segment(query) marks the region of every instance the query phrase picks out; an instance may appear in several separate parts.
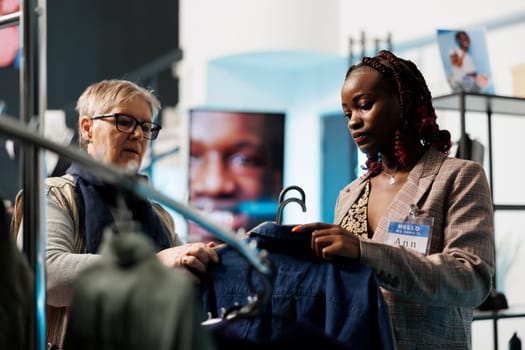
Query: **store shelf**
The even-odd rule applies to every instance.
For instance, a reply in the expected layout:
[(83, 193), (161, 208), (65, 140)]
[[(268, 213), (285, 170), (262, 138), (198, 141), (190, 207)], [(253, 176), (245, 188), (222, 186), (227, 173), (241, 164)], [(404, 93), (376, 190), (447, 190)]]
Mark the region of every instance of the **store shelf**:
[[(492, 130), (496, 118), (492, 118), (493, 114), (498, 114), (525, 117), (525, 98), (471, 93), (455, 93), (453, 94), (438, 96), (433, 98), (433, 105), (436, 110), (446, 110), (457, 111), (459, 115), (461, 136), (460, 141), (460, 148), (465, 152), (465, 143), (467, 130), (466, 123), (466, 114), (473, 112), (483, 113), (487, 121), (488, 128), (487, 132), (489, 161), (488, 164), (489, 168), (488, 177), (489, 185), (492, 193), (494, 193), (493, 173), (493, 165), (494, 161), (492, 151), (493, 147)], [(473, 320), (491, 320), (493, 324), (494, 346), (494, 350), (498, 350), (498, 320), (509, 318), (518, 318), (525, 317), (525, 305), (496, 311), (475, 311)], [(506, 203), (493, 203), (494, 210), (509, 210), (516, 211), (525, 210), (525, 205)], [(464, 153), (459, 156), (464, 159), (466, 156)]]
[(495, 320), (513, 318), (518, 318), (525, 317), (525, 305), (518, 305), (516, 306), (512, 306), (507, 309), (504, 309), (496, 311), (483, 311), (475, 310), (473, 318), (474, 321), (487, 320)]
[[(477, 112), (503, 114), (525, 116), (525, 99), (521, 98), (495, 95), (481, 94), (465, 93), (464, 95), (464, 110), (468, 112)], [(434, 108), (439, 109), (461, 111), (463, 108), (461, 107), (462, 101), (462, 94), (454, 94), (444, 95), (433, 98)]]

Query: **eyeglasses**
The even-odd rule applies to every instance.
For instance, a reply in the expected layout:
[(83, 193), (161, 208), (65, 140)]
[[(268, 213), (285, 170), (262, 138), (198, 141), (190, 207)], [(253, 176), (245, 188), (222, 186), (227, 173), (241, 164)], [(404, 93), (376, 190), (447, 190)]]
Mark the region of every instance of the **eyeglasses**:
[(118, 131), (128, 134), (133, 134), (135, 131), (137, 126), (140, 125), (144, 138), (151, 140), (155, 140), (157, 137), (161, 129), (161, 125), (154, 123), (146, 121), (140, 122), (134, 117), (130, 115), (118, 113), (111, 114), (106, 114), (93, 116), (91, 119), (93, 120), (109, 118), (115, 118), (115, 125)]

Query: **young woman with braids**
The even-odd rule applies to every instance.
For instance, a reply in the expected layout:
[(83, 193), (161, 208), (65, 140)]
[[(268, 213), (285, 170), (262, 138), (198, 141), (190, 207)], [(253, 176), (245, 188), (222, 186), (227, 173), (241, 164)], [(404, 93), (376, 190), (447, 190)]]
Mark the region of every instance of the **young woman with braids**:
[(367, 156), (366, 173), (340, 191), (336, 205), (335, 224), (315, 223), (296, 226), (293, 232), (311, 232), (312, 247), (321, 259), (346, 258), (360, 261), (374, 270), (380, 282), (384, 296), (389, 307), (398, 349), (471, 349), (471, 325), (474, 307), (480, 304), (489, 293), (494, 269), (494, 251), (493, 220), (491, 196), (483, 168), (477, 163), (447, 156), (451, 144), (449, 131), (439, 129), (429, 90), (422, 75), (414, 63), (400, 58), (387, 51), (381, 51), (377, 56), (364, 58), (362, 62), (349, 68), (341, 93), (342, 107), (348, 121), (348, 127), (356, 144)]

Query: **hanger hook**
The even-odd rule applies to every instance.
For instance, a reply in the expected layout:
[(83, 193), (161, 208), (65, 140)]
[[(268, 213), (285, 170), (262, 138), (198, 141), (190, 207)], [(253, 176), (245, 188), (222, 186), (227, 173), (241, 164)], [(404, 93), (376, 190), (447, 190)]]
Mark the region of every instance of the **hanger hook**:
[(277, 224), (281, 224), (282, 220), (282, 213), (284, 208), (287, 204), (291, 202), (294, 202), (298, 203), (301, 207), (303, 212), (306, 212), (306, 206), (304, 202), (304, 201), (294, 197), (290, 197), (292, 198), (288, 198), (281, 202), (279, 204), (276, 221)]
[(306, 202), (305, 198), (305, 194), (304, 190), (300, 187), (296, 185), (292, 185), (287, 187), (282, 190), (281, 191), (278, 198), (278, 202), (281, 203), (284, 199), (285, 194), (289, 191), (292, 190), (297, 190), (301, 195), (301, 199), (304, 204)]

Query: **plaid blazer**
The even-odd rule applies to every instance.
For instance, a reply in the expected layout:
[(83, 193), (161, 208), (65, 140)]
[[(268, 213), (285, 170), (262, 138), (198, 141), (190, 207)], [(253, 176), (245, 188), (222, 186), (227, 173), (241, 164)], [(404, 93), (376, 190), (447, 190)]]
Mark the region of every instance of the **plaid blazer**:
[[(362, 239), (360, 243), (361, 253), (360, 261), (371, 267), (379, 278), (384, 296), (389, 306), (398, 349), (471, 349), (471, 328), (473, 309), (485, 299), (490, 291), (494, 268), (494, 234), (492, 201), (486, 175), (481, 165), (476, 162), (450, 157), (431, 147), (411, 171), (406, 182), (386, 210), (371, 239)], [(420, 217), (434, 217), (428, 255), (424, 255), (408, 248), (384, 244), (389, 221), (405, 221), (414, 203), (418, 208)], [(335, 223), (339, 224), (353, 203), (360, 197), (368, 176), (364, 175), (341, 190), (336, 204)]]

